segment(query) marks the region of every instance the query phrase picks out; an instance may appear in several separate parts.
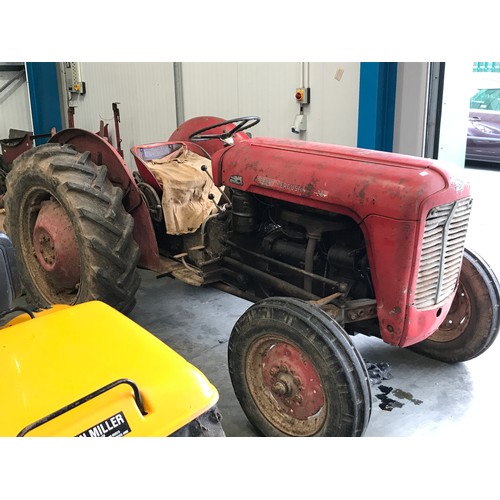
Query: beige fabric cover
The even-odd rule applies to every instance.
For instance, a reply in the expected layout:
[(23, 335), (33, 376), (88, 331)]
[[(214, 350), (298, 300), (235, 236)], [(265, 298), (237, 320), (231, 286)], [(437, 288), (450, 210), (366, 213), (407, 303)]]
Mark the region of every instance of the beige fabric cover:
[(209, 176), (200, 169), (205, 164), (211, 173), (211, 160), (191, 152), (183, 145), (180, 149), (162, 158), (146, 162), (148, 168), (162, 187), (162, 204), (167, 234), (177, 235), (195, 232), (201, 225), (205, 218), (216, 211), (214, 202), (208, 199), (209, 192), (215, 196), (214, 201), (218, 202), (220, 198), (220, 193)]

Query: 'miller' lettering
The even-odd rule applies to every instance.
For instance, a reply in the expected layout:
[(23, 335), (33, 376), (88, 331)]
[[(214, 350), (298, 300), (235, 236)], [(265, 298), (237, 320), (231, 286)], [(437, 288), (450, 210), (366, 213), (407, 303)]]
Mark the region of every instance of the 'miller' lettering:
[[(115, 436), (127, 434), (130, 430), (127, 422), (123, 414), (121, 412), (113, 416), (85, 431), (79, 434), (78, 437), (98, 437)], [(120, 428), (121, 426), (121, 430), (116, 431), (115, 429)]]

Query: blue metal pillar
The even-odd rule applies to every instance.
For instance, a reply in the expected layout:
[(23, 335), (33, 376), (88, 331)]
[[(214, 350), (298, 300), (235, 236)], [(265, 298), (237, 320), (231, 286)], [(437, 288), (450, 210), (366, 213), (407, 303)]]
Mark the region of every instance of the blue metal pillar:
[(393, 148), (394, 119), (397, 73), (397, 63), (390, 62), (386, 63), (361, 63), (358, 121), (358, 136), (357, 147), (391, 152)]
[[(33, 125), (35, 135), (50, 133), (53, 126), (58, 132), (62, 127), (62, 121), (57, 74), (57, 66), (55, 62), (32, 62), (26, 64), (29, 87)], [(35, 144), (39, 145), (45, 143), (49, 139), (37, 139)]]

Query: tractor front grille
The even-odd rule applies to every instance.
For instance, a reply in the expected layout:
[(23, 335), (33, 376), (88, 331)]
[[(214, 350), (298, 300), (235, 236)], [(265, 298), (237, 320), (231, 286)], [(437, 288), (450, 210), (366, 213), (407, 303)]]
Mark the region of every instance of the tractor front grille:
[(444, 301), (454, 291), (460, 273), (467, 229), (468, 225), (472, 201), (470, 197), (451, 203), (433, 208), (427, 216), (423, 239), (422, 248), (416, 287), (414, 305), (418, 309), (425, 309), (433, 307)]

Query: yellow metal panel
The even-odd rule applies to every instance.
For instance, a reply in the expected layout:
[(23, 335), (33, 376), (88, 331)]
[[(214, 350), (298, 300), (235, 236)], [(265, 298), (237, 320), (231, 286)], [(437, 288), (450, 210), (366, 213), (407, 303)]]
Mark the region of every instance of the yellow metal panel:
[(122, 412), (130, 428), (129, 436), (165, 436), (175, 431), (213, 406), (218, 400), (217, 390), (200, 371), (154, 336), (125, 316), (103, 303), (95, 301), (75, 306), (53, 308), (31, 320), (12, 322), (0, 332), (0, 399), (4, 409), (0, 416), (0, 436), (15, 436), (26, 426), (40, 419), (118, 379), (130, 379), (138, 386), (148, 415), (142, 415), (135, 402), (132, 389), (127, 385), (120, 385), (31, 431), (27, 435), (64, 436), (75, 436)]

